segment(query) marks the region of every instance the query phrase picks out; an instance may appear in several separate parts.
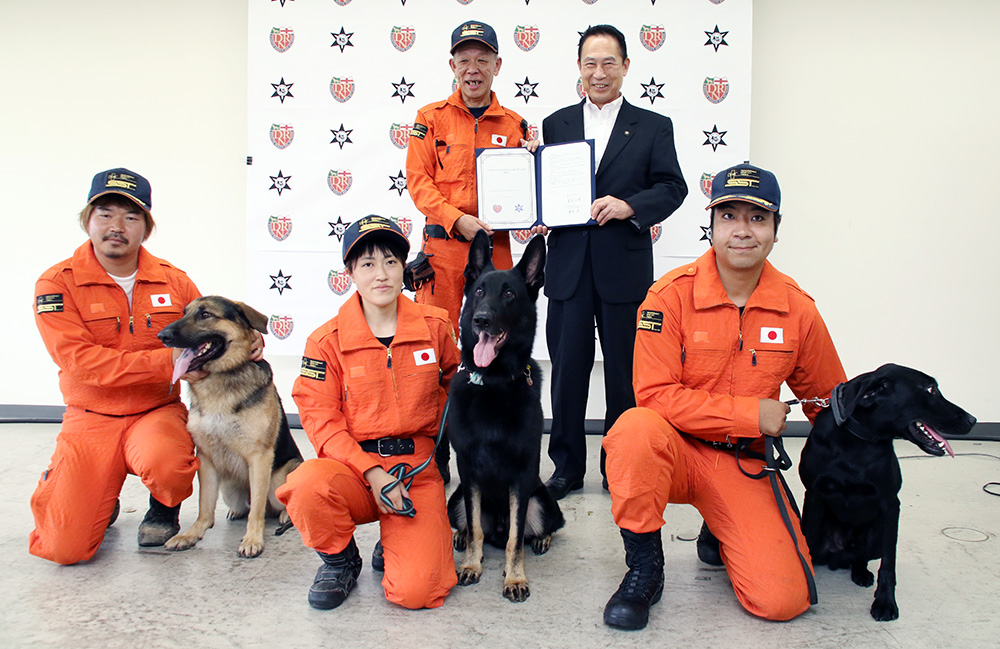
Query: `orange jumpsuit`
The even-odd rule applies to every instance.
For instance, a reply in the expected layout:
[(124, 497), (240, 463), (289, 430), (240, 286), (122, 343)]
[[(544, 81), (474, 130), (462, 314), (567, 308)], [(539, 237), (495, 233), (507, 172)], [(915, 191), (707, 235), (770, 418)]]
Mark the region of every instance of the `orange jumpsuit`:
[[(613, 516), (619, 527), (638, 533), (657, 531), (664, 523), (663, 512), (668, 502), (694, 504), (720, 542), (722, 557), (739, 601), (750, 613), (769, 619), (788, 620), (809, 608), (809, 595), (802, 566), (780, 514), (768, 479), (753, 480), (741, 474), (732, 452), (716, 449), (698, 440), (733, 442), (741, 438), (755, 438), (752, 448), (762, 453), (763, 443), (758, 426), (759, 398), (777, 399), (783, 382), (800, 398), (825, 397), (846, 377), (833, 343), (812, 299), (791, 279), (766, 262), (759, 283), (742, 312), (729, 300), (717, 272), (714, 250), (710, 250), (693, 263), (668, 273), (651, 287), (638, 315), (633, 382), (638, 407), (623, 413), (604, 440)], [(756, 474), (765, 463), (741, 456), (740, 462), (747, 473)], [(798, 532), (798, 546), (809, 560), (805, 538)], [(815, 405), (803, 406), (810, 421), (818, 413)]]
[[(451, 325), (444, 310), (415, 303), (401, 295), (397, 300), (397, 331), (388, 349), (374, 337), (365, 319), (357, 293), (342, 306), (337, 316), (313, 332), (307, 341), (301, 371), (291, 391), (304, 427), (319, 457), (305, 462), (288, 476), (287, 483), (276, 491), (307, 546), (325, 554), (341, 553), (352, 538), (356, 524), (379, 521), (385, 561), (383, 585), (387, 599), (409, 609), (438, 607), (457, 582), (442, 480), (433, 463), (417, 475), (407, 491), (418, 513), (413, 517), (381, 514), (363, 473), (377, 465), (387, 470), (402, 461), (416, 468), (432, 454), (448, 386), (460, 360)], [(358, 442), (386, 437), (414, 439), (415, 454), (382, 457), (362, 450)]]
[(199, 464), (186, 426), (187, 412), (179, 397), (179, 385), (171, 385), (172, 353), (155, 336), (162, 328), (180, 317), (186, 304), (200, 295), (186, 273), (140, 248), (131, 310), (125, 293), (100, 265), (88, 240), (76, 250), (73, 257), (50, 268), (37, 281), (35, 291), (35, 320), (46, 347), (59, 369), (60, 388), (67, 408), (49, 467), (44, 471), (30, 502), (36, 525), (29, 538), (30, 553), (66, 565), (91, 558), (101, 542), (127, 473), (138, 475), (155, 499), (168, 506), (175, 506), (192, 493), (192, 480)]
[[(413, 202), (426, 218), (427, 224), (442, 227), (449, 239), (429, 237), (425, 228), (423, 248), (435, 272), (434, 281), (426, 284), (417, 291), (416, 301), (441, 307), (448, 311), (454, 328), (458, 330), (464, 285), (464, 270), (467, 263), (470, 243), (454, 239), (454, 223), (464, 214), (478, 215), (475, 149), (500, 146), (517, 147), (526, 136), (527, 122), (516, 113), (501, 106), (493, 92), (487, 110), (477, 121), (462, 101), (460, 91), (456, 91), (447, 100), (429, 104), (418, 111), (409, 141), (407, 157), (407, 184)], [(493, 237), (494, 249), (493, 262), (498, 269), (509, 269), (512, 265), (508, 232), (498, 230)]]

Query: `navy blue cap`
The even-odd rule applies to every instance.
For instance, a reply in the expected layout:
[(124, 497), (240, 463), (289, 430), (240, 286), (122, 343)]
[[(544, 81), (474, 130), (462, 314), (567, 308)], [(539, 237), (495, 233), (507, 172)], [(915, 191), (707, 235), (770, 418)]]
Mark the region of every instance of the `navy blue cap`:
[(711, 200), (706, 209), (727, 201), (741, 201), (751, 203), (773, 212), (778, 212), (780, 205), (780, 190), (776, 177), (772, 172), (744, 163), (724, 170), (715, 175), (712, 184)]
[(88, 198), (88, 204), (92, 203), (96, 198), (109, 194), (119, 194), (127, 197), (149, 212), (152, 208), (150, 183), (143, 176), (124, 168), (115, 168), (96, 174), (93, 179), (91, 188)]
[(451, 47), (450, 52), (453, 54), (456, 49), (460, 44), (471, 41), (477, 41), (485, 45), (498, 54), (498, 42), (496, 34), (492, 27), (484, 23), (477, 21), (469, 21), (459, 26), (453, 31), (451, 39)]
[(404, 261), (409, 252), (410, 243), (398, 224), (390, 219), (376, 215), (368, 215), (351, 223), (347, 228), (343, 237), (343, 259), (345, 264), (352, 248), (367, 237), (377, 233), (384, 233), (390, 236), (396, 235), (405, 246)]

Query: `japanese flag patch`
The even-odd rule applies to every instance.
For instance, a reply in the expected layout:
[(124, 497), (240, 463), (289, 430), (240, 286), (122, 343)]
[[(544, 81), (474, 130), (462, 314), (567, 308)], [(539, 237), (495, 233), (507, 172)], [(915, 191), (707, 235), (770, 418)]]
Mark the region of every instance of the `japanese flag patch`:
[(415, 365), (419, 366), (434, 363), (436, 363), (435, 349), (431, 348), (415, 351), (413, 353)]
[(151, 294), (151, 302), (152, 306), (157, 307), (166, 307), (172, 305), (170, 293), (165, 294)]
[(507, 137), (502, 135), (496, 134), (491, 135), (491, 143), (498, 146), (507, 146)]
[(770, 343), (783, 344), (783, 328), (762, 327), (761, 330), (760, 343)]

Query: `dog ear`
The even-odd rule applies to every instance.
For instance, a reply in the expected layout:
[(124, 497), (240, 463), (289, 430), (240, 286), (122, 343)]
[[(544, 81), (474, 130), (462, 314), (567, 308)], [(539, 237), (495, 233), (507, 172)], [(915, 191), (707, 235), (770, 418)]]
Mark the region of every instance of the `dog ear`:
[(485, 271), (493, 269), (492, 260), (492, 243), (487, 233), (483, 230), (479, 230), (476, 234), (469, 249), (469, 257), (467, 265), (464, 272), (466, 291)]
[(249, 306), (241, 302), (235, 302), (236, 305), (253, 328), (262, 333), (267, 334), (268, 317)]
[(871, 408), (878, 400), (879, 394), (889, 388), (888, 384), (880, 372), (881, 368), (877, 370), (860, 375), (835, 387), (831, 397), (833, 411), (837, 425), (842, 425), (853, 413), (858, 408)]
[(535, 299), (544, 283), (544, 272), (546, 248), (544, 236), (536, 235), (529, 242), (516, 267), (522, 276), (532, 298)]

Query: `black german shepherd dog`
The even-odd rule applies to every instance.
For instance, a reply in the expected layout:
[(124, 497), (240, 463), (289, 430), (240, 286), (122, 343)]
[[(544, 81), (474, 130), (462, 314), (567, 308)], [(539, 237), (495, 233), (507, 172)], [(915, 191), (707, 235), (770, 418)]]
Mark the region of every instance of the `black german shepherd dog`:
[(564, 526), (563, 514), (538, 476), (543, 422), (541, 402), (541, 374), (535, 361), (530, 358), (537, 321), (535, 302), (544, 279), (545, 241), (540, 235), (531, 240), (514, 270), (496, 271), (491, 262), (491, 246), (486, 232), (478, 232), (471, 245), (465, 276), (465, 299), (460, 321), (462, 366), (451, 382), (447, 420), (448, 434), (455, 451), (461, 483), (448, 501), (449, 520), (455, 529), (454, 548), (466, 552), (458, 571), (459, 585), (478, 583), (482, 572), (483, 540), (507, 550), (503, 595), (513, 602), (523, 602), (530, 594), (523, 561), (523, 541), (529, 541), (536, 555), (548, 551), (552, 533)]
[(870, 560), (881, 559), (871, 615), (877, 621), (895, 620), (899, 614), (895, 598), (897, 537), (900, 508), (898, 493), (902, 484), (901, 470), (893, 447), (893, 439), (906, 439), (933, 456), (954, 455), (944, 436), (968, 434), (977, 419), (942, 396), (934, 379), (919, 371), (890, 363), (837, 386), (831, 395), (830, 406), (819, 413), (801, 454), (799, 473), (806, 490), (803, 508), (802, 529), (815, 565), (828, 565), (832, 570), (850, 567), (852, 581), (861, 587), (870, 587), (875, 579), (866, 566)]

